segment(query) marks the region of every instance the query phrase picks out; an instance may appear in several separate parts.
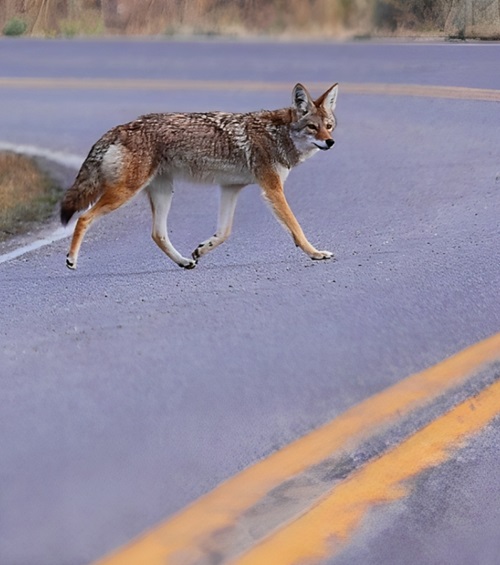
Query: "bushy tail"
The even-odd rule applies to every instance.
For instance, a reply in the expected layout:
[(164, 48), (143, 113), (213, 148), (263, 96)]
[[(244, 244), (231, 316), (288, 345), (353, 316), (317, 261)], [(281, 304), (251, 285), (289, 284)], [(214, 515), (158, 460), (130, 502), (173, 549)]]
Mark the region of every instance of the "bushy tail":
[(104, 185), (101, 170), (102, 157), (107, 151), (109, 144), (101, 140), (93, 146), (88, 156), (84, 162), (80, 170), (74, 183), (66, 192), (61, 203), (60, 218), (63, 225), (67, 224), (76, 212), (86, 209), (90, 205), (94, 203), (104, 191)]

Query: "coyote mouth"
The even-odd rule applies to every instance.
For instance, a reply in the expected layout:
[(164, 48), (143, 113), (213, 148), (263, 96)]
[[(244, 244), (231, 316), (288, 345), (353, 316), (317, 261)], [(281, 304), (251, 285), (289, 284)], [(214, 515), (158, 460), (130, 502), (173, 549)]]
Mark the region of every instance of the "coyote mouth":
[(330, 149), (330, 147), (328, 146), (318, 145), (317, 143), (313, 142), (316, 147), (321, 150), (325, 151)]

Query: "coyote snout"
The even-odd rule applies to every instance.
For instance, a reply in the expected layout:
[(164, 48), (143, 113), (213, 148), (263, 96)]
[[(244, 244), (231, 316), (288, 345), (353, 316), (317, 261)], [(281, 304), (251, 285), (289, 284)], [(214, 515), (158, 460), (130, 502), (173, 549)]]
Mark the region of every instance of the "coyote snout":
[[(152, 239), (165, 254), (181, 267), (193, 269), (199, 258), (225, 241), (231, 233), (237, 198), (242, 188), (249, 184), (259, 184), (276, 217), (290, 233), (296, 245), (314, 260), (332, 258), (332, 252), (317, 250), (306, 238), (285, 197), (283, 185), (290, 169), (320, 150), (329, 150), (334, 144), (332, 133), (336, 124), (334, 112), (338, 91), (336, 83), (315, 100), (300, 82), (292, 91), (292, 106), (278, 110), (243, 113), (227, 113), (221, 112), (148, 114), (126, 124), (117, 126), (106, 133), (95, 143), (83, 164), (72, 187), (65, 194), (61, 207), (61, 220), (65, 225), (76, 212), (92, 207), (78, 218), (66, 263), (69, 268), (76, 268), (78, 254), (85, 232), (94, 220), (120, 207), (141, 190), (145, 190), (150, 200), (153, 218)], [(198, 245), (188, 259), (180, 254), (169, 240), (167, 222), (175, 178), (220, 185), (220, 203), (216, 233)]]
[(327, 150), (331, 148), (334, 144), (335, 143), (333, 139), (332, 138), (328, 138), (328, 139), (321, 141), (316, 141), (315, 144), (318, 149), (323, 150)]

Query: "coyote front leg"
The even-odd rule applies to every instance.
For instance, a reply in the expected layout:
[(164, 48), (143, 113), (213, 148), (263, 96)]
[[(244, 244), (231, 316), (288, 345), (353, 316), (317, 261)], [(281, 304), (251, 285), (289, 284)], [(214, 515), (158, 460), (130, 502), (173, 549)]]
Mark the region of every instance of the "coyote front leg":
[(228, 238), (231, 232), (237, 200), (239, 194), (241, 190), (245, 185), (221, 185), (220, 190), (218, 219), (216, 231), (215, 235), (199, 244), (197, 248), (192, 252), (192, 257), (196, 260), (208, 252), (214, 249)]
[(147, 188), (148, 195), (150, 200), (153, 218), (153, 224), (152, 237), (155, 242), (162, 251), (179, 266), (190, 270), (196, 266), (196, 261), (183, 257), (175, 248), (169, 239), (167, 227), (167, 220), (171, 205), (173, 194), (173, 181), (169, 178), (156, 177)]
[(317, 260), (330, 259), (333, 255), (330, 251), (320, 251), (310, 244), (304, 234), (302, 229), (290, 208), (284, 194), (282, 181), (277, 173), (270, 174), (266, 172), (259, 180), (265, 198), (270, 204), (275, 215), (280, 222), (291, 234), (296, 245), (302, 249), (311, 259)]

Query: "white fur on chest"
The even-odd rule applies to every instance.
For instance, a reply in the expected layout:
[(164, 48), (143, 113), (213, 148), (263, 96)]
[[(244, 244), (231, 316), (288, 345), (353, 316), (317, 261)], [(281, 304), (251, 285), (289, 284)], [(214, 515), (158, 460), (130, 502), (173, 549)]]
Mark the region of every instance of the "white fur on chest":
[(284, 166), (280, 164), (275, 164), (274, 168), (276, 172), (279, 176), (282, 184), (284, 184), (289, 174), (290, 170), (289, 168)]

